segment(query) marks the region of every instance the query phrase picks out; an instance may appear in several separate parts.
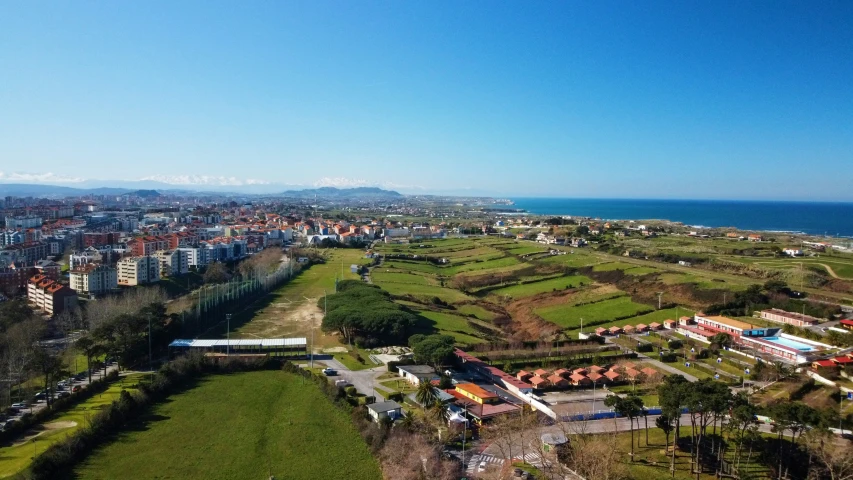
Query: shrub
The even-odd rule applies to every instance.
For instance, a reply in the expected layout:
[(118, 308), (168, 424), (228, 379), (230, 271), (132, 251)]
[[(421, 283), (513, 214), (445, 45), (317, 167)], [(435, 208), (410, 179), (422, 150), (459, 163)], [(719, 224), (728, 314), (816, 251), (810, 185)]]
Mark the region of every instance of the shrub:
[(669, 348), (674, 350), (679, 349), (683, 347), (683, 343), (681, 340), (673, 339), (675, 340), (671, 340), (667, 343)]
[(651, 344), (645, 343), (647, 344), (641, 344), (637, 347), (636, 351), (641, 352), (652, 352), (653, 350), (653, 345)]

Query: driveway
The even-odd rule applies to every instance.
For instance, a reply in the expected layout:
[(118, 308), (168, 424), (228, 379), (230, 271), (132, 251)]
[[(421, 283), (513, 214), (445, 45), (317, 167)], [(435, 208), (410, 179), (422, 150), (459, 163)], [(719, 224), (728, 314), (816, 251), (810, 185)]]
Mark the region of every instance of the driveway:
[(383, 365), (364, 370), (354, 371), (349, 369), (330, 355), (315, 355), (313, 360), (322, 362), (337, 371), (339, 375), (330, 377), (333, 380), (344, 379), (355, 387), (358, 392), (368, 396), (376, 396), (375, 389), (378, 384), (375, 378), (383, 373), (387, 372), (387, 367)]

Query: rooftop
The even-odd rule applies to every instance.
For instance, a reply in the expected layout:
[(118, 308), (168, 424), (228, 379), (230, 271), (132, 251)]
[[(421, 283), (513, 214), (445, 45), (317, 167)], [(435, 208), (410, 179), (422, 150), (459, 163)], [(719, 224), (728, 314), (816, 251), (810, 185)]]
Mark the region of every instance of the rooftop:
[(377, 413), (383, 413), (403, 408), (401, 405), (394, 401), (386, 401), (367, 405), (368, 409)]
[(482, 399), (493, 398), (498, 398), (498, 395), (494, 393), (489, 391), (478, 385), (471, 383), (465, 383), (463, 384), (457, 384), (456, 386), (457, 390), (463, 390)]
[(436, 373), (434, 368), (430, 366), (426, 365), (407, 365), (403, 366), (399, 366), (398, 369), (400, 371), (404, 371), (411, 374), (416, 375), (422, 374), (423, 375), (431, 375)]
[(704, 316), (703, 318), (725, 325), (742, 330), (747, 330), (760, 327), (748, 323), (737, 320), (722, 316)]

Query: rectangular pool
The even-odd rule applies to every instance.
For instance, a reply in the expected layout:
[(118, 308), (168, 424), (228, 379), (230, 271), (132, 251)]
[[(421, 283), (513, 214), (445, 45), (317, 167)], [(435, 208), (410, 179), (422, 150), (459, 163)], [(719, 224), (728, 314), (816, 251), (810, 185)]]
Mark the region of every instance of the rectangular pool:
[(807, 344), (795, 341), (787, 338), (777, 337), (761, 337), (761, 341), (762, 340), (777, 344), (800, 351), (806, 352), (807, 351), (813, 351), (816, 349), (814, 347)]

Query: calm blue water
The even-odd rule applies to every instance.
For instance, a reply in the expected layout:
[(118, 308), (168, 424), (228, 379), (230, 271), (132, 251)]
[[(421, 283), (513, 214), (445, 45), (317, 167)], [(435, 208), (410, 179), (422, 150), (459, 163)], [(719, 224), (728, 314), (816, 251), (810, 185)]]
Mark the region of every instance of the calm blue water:
[(637, 220), (660, 219), (682, 222), (687, 225), (711, 227), (734, 227), (747, 230), (804, 232), (809, 234), (853, 237), (853, 203), (785, 202), (751, 201), (665, 200), (534, 198), (514, 198), (515, 208), (524, 209), (532, 213), (544, 215), (572, 215), (606, 219)]
[(779, 337), (764, 337), (760, 339), (770, 342), (778, 344), (801, 351), (811, 351), (815, 349), (812, 346), (799, 342), (790, 339)]

